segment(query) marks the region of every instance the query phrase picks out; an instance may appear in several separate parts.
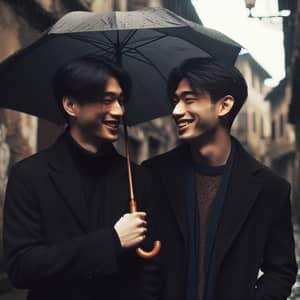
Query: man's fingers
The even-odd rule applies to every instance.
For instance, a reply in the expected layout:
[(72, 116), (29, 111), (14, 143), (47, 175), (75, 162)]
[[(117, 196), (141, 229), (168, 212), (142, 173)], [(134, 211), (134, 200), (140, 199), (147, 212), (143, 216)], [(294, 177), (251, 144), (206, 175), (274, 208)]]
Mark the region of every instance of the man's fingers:
[(140, 234), (143, 234), (147, 232), (147, 228), (143, 227), (139, 229)]
[(146, 237), (146, 235), (142, 235), (140, 238), (140, 241), (143, 241)]
[(147, 215), (145, 212), (135, 212), (131, 214), (135, 216), (136, 216), (142, 219), (145, 219)]
[(147, 221), (143, 220), (138, 220), (137, 225), (137, 227), (146, 227), (147, 225)]

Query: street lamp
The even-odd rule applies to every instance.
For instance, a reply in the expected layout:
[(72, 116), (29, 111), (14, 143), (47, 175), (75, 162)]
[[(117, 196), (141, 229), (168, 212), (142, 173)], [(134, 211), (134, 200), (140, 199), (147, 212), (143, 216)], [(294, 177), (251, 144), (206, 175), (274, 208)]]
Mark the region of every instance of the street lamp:
[(251, 9), (255, 6), (256, 0), (245, 0), (246, 7), (251, 11)]
[(257, 0), (244, 0), (245, 2), (245, 4), (248, 10), (249, 10), (249, 14), (248, 17), (253, 17), (252, 13), (252, 9), (254, 8), (256, 1)]
[(256, 0), (244, 0), (246, 6), (248, 10), (249, 8), (249, 13), (248, 17), (251, 18), (257, 18), (261, 19), (264, 18), (276, 18), (281, 17), (279, 18), (288, 17), (290, 14), (290, 10), (284, 10), (280, 11), (278, 15), (260, 16), (253, 16), (252, 14), (252, 10), (255, 6), (256, 2)]

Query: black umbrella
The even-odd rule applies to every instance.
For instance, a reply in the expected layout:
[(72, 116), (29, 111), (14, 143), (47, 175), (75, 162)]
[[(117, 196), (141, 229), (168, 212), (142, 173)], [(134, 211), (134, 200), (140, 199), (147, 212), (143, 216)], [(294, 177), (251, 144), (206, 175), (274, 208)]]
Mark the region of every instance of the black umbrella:
[(130, 73), (133, 82), (132, 95), (126, 108), (127, 114), (127, 123), (131, 125), (169, 114), (171, 110), (170, 104), (166, 101), (166, 80), (171, 69), (180, 64), (183, 60), (194, 57), (204, 57), (213, 56), (229, 64), (233, 64), (241, 48), (237, 43), (220, 33), (184, 19), (168, 10), (161, 8), (154, 8), (138, 11), (102, 13), (80, 12), (73, 12), (65, 15), (45, 34), (30, 46), (18, 52), (0, 65), (0, 107), (10, 108), (32, 114), (58, 124), (64, 122), (64, 117), (54, 103), (54, 98), (52, 90), (52, 78), (59, 67), (72, 59), (90, 54), (94, 54), (116, 60)]
[[(166, 81), (170, 70), (186, 59), (196, 57), (214, 57), (228, 64), (233, 64), (240, 50), (241, 46), (219, 32), (204, 27), (184, 19), (165, 9), (156, 8), (130, 12), (116, 12), (100, 14), (88, 12), (73, 12), (66, 15), (62, 18), (45, 34), (30, 46), (18, 52), (0, 65), (0, 107), (5, 107), (32, 114), (58, 124), (64, 122), (64, 118), (55, 103), (52, 88), (52, 82), (54, 75), (59, 68), (67, 62), (75, 58), (93, 54), (112, 59), (121, 64), (129, 73), (133, 82), (131, 98), (126, 107), (126, 123), (132, 125), (171, 113), (171, 106), (166, 99)], [(125, 127), (125, 144), (128, 168), (130, 192), (130, 208), (132, 212), (136, 210), (136, 206), (132, 178), (126, 126)], [(153, 257), (160, 250), (160, 242), (156, 241), (154, 249), (150, 252), (145, 252), (141, 248), (137, 249), (138, 254), (145, 258)]]

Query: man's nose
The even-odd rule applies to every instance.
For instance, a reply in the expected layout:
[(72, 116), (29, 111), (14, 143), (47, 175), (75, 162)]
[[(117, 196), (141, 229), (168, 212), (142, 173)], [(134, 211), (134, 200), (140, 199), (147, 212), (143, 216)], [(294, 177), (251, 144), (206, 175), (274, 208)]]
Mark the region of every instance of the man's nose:
[(111, 114), (115, 116), (123, 116), (125, 112), (125, 109), (123, 105), (121, 105), (119, 101), (115, 101), (112, 107)]
[(183, 101), (181, 100), (179, 101), (178, 101), (174, 108), (172, 113), (173, 115), (173, 117), (177, 117), (181, 116), (185, 114), (185, 106)]

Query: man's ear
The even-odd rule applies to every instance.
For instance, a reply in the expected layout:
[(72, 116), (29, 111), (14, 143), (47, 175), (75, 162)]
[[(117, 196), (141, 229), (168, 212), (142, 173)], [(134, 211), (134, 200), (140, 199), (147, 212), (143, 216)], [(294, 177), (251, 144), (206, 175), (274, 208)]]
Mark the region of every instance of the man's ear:
[(78, 115), (79, 111), (79, 107), (78, 103), (73, 97), (65, 96), (64, 96), (62, 101), (63, 107), (66, 113), (71, 117), (76, 117)]
[(234, 97), (230, 95), (226, 95), (226, 96), (219, 100), (218, 112), (218, 116), (221, 117), (225, 116), (230, 112), (233, 107), (234, 103)]

